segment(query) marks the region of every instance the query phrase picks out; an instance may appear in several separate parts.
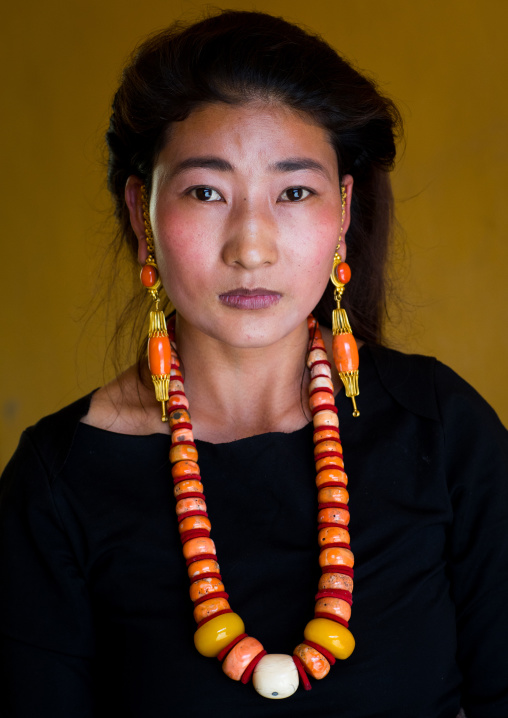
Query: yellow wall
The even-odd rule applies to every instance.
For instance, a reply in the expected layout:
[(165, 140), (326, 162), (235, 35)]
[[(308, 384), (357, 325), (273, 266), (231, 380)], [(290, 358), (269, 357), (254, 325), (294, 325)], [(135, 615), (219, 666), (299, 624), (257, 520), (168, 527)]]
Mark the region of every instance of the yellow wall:
[[(365, 0), (354, 2), (283, 0), (235, 1), (226, 4), (230, 8), (267, 10), (312, 27), (355, 62), (378, 78), (383, 89), (399, 102), (406, 124), (406, 148), (394, 177), (398, 213), (407, 255), (401, 270), (403, 294), (412, 307), (390, 336), (399, 348), (437, 355), (477, 387), (508, 423), (507, 334), (507, 298), (508, 226), (506, 205), (508, 144), (507, 43), (508, 4), (501, 0), (429, 0), (417, 3), (404, 0)], [(111, 97), (124, 59), (139, 39), (184, 13), (196, 17), (204, 2), (148, 0), (138, 4), (111, 0), (25, 1), (3, 13), (0, 70), (2, 74), (2, 239), (0, 415), (0, 466), (10, 457), (22, 428), (101, 383), (105, 336), (100, 312), (85, 328), (83, 318), (97, 275), (97, 263), (110, 228), (107, 222), (108, 200), (105, 192), (102, 141)]]

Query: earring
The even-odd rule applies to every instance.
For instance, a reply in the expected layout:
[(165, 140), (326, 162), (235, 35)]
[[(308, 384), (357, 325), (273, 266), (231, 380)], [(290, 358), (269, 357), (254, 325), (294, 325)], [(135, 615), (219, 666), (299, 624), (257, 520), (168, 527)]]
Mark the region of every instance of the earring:
[(358, 382), (358, 373), (359, 359), (358, 350), (346, 312), (340, 305), (345, 286), (351, 278), (351, 270), (348, 264), (343, 262), (339, 253), (345, 216), (347, 194), (345, 187), (341, 185), (341, 204), (342, 208), (340, 236), (334, 257), (332, 270), (330, 278), (335, 288), (334, 295), (337, 306), (333, 311), (332, 319), (333, 337), (332, 345), (334, 362), (346, 392), (346, 396), (352, 399), (353, 407), (353, 416), (357, 418), (360, 414), (356, 405), (356, 397), (359, 393)]
[(171, 348), (164, 313), (159, 307), (160, 303), (159, 290), (162, 286), (155, 258), (154, 242), (152, 229), (150, 223), (148, 197), (145, 185), (142, 185), (141, 190), (142, 205), (148, 256), (140, 274), (140, 278), (143, 285), (147, 289), (155, 304), (154, 308), (150, 311), (148, 339), (148, 362), (155, 390), (156, 400), (162, 403), (162, 422), (168, 422), (166, 406), (169, 396), (169, 387), (171, 367)]

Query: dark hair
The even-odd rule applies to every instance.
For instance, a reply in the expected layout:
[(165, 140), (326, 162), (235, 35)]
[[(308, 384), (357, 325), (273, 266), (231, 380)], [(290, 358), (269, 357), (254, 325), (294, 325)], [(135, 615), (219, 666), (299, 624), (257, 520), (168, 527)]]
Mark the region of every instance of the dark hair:
[[(327, 131), (337, 154), (340, 174), (351, 174), (354, 179), (351, 224), (347, 234), (348, 261), (352, 268), (352, 279), (343, 298), (354, 333), (359, 339), (380, 342), (385, 303), (385, 276), (393, 203), (388, 171), (392, 168), (395, 156), (395, 141), (402, 122), (394, 103), (378, 92), (373, 82), (358, 72), (321, 39), (282, 19), (261, 13), (228, 10), (186, 27), (176, 24), (146, 40), (137, 50), (125, 69), (115, 98), (107, 138), (109, 157), (108, 185), (115, 202), (115, 213), (120, 226), (120, 236), (136, 255), (137, 241), (130, 224), (124, 193), (127, 178), (132, 174), (141, 178), (150, 190), (152, 172), (156, 158), (163, 146), (171, 123), (183, 120), (200, 105), (218, 102), (240, 104), (253, 99), (275, 100), (310, 116)], [(333, 304), (331, 282), (314, 313), (319, 321), (330, 327)]]

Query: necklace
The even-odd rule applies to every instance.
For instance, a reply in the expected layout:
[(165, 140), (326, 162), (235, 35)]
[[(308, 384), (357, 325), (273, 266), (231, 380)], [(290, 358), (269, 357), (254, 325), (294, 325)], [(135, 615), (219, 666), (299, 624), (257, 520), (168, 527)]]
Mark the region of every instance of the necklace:
[(320, 548), (319, 562), (322, 572), (316, 596), (315, 615), (304, 629), (304, 641), (295, 648), (292, 656), (281, 654), (268, 654), (258, 640), (245, 634), (243, 619), (231, 609), (221, 576), (214, 543), (210, 537), (211, 523), (208, 516), (189, 410), (180, 363), (176, 349), (174, 319), (168, 323), (168, 332), (171, 343), (171, 368), (169, 388), (168, 411), (172, 442), (170, 456), (180, 536), (190, 579), (190, 597), (194, 604), (194, 617), (198, 625), (194, 638), (196, 648), (203, 656), (219, 658), (226, 676), (246, 684), (252, 678), (255, 690), (264, 697), (279, 699), (292, 695), (297, 689), (300, 680), (306, 690), (312, 689), (308, 675), (319, 680), (326, 676), (337, 659), (345, 659), (353, 652), (355, 641), (348, 629), (352, 600), (354, 558), (350, 548), (347, 478), (344, 470), (337, 412), (335, 405), (330, 365), (317, 321), (311, 315), (308, 319), (309, 343), (307, 366), (310, 372), (309, 406), (313, 419), (314, 454), (318, 495), (318, 541)]

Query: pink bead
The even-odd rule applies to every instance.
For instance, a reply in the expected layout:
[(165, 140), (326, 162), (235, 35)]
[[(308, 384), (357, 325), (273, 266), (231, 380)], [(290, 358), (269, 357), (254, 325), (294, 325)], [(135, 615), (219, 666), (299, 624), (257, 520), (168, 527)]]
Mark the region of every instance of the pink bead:
[(330, 378), (326, 377), (318, 377), (311, 380), (309, 387), (309, 393), (314, 390), (320, 388), (330, 389), (333, 393), (334, 389), (333, 384)]
[(331, 378), (331, 367), (325, 364), (319, 364), (311, 368), (310, 373), (312, 379), (320, 375), (325, 375)]
[(307, 366), (312, 366), (313, 363), (319, 361), (326, 361), (328, 360), (326, 351), (323, 349), (313, 349), (309, 354), (307, 361)]

